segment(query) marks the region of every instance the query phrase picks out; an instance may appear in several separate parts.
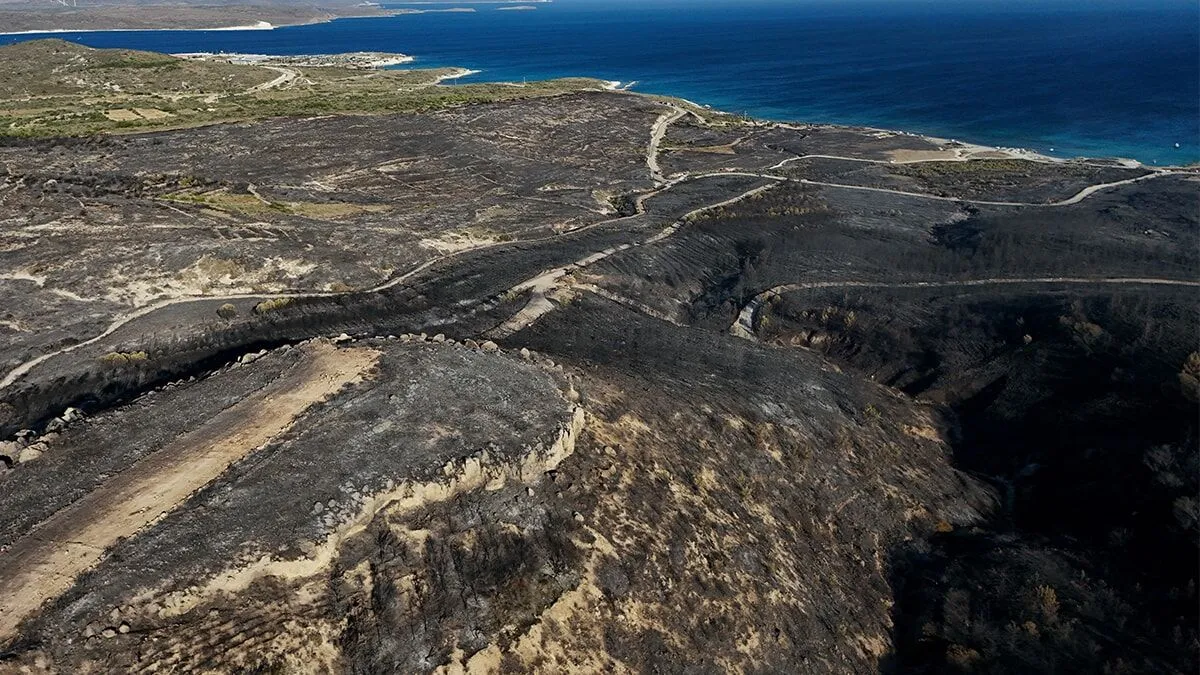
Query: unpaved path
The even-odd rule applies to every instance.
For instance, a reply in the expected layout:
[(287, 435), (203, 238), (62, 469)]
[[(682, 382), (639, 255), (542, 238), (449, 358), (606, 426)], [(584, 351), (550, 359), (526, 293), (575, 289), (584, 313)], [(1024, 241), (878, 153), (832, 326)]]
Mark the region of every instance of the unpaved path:
[[(779, 184), (768, 183), (723, 201), (694, 209), (661, 231), (644, 240), (620, 245), (596, 252), (565, 266), (549, 270), (510, 289), (509, 293), (532, 292), (531, 298), (522, 309), (500, 325), (488, 332), (489, 337), (497, 339), (507, 337), (529, 326), (550, 312), (558, 307), (551, 299), (575, 286), (591, 291), (630, 306), (639, 304), (629, 299), (617, 300), (615, 295), (606, 295), (604, 291), (590, 284), (580, 285), (568, 275), (622, 251), (659, 242), (673, 235), (692, 217), (706, 211), (733, 204), (752, 197)], [(675, 322), (656, 311), (642, 305), (638, 309), (654, 317)]]
[[(13, 368), (0, 381), (0, 389), (6, 388), (38, 365), (48, 360), (94, 344), (111, 335), (124, 326), (140, 318), (165, 308), (196, 302), (248, 300), (253, 299), (263, 300), (288, 298), (297, 299), (331, 297), (348, 294), (344, 292), (310, 291), (306, 292), (250, 293), (185, 296), (165, 299), (116, 317), (104, 331), (88, 339), (33, 358)], [(498, 241), (469, 246), (432, 258), (402, 274), (373, 287), (356, 292), (375, 293), (395, 287), (434, 266), (460, 256), (495, 247), (510, 246), (515, 242), (502, 242)], [(644, 213), (643, 201), (662, 191), (658, 190), (642, 194), (635, 202), (638, 211), (633, 215), (599, 221), (551, 235), (521, 240), (515, 243), (524, 245), (544, 242), (569, 234), (574, 234), (636, 217)]]
[(668, 182), (667, 178), (663, 175), (658, 162), (659, 147), (671, 124), (688, 114), (687, 112), (675, 106), (671, 106), (671, 111), (665, 113), (658, 118), (652, 127), (650, 140), (647, 150), (646, 162), (652, 179), (657, 186)]
[(264, 66), (262, 68), (279, 73), (279, 76), (272, 80), (249, 88), (243, 92), (243, 96), (267, 90), (281, 87), (290, 83), (299, 77), (299, 72), (293, 69), (279, 66)]
[(120, 539), (133, 535), (172, 510), (234, 463), (288, 429), (306, 409), (340, 390), (345, 385), (361, 380), (379, 356), (371, 349), (337, 349), (323, 342), (308, 345), (306, 357), (269, 385), (213, 417), (207, 424), (173, 441), (121, 472), (75, 503), (50, 517), (0, 556), (0, 645), (13, 636), (20, 621), (69, 589), (79, 575), (100, 561), (108, 548)]
[[(1100, 191), (1153, 178), (1174, 175), (1189, 175), (1189, 172), (1162, 170), (1127, 180), (1088, 186), (1069, 199), (1052, 203), (1003, 202), (974, 200), (887, 189), (795, 179), (775, 174), (740, 171), (721, 171), (677, 174), (669, 178), (664, 177), (658, 163), (659, 147), (670, 125), (690, 113), (672, 105), (672, 110), (659, 117), (653, 125), (647, 152), (647, 165), (656, 187), (639, 195), (635, 201), (637, 214), (643, 213), (645, 200), (686, 181), (719, 176), (747, 176), (782, 182), (793, 180), (802, 183), (837, 188), (890, 193), (902, 196), (983, 205), (1038, 207), (1058, 207), (1076, 204)], [(327, 297), (343, 294), (335, 292), (286, 292), (246, 294), (191, 296), (166, 299), (118, 317), (101, 333), (89, 339), (31, 359), (15, 367), (0, 380), (0, 389), (5, 389), (42, 362), (98, 342), (132, 321), (164, 308), (186, 303), (216, 300), (231, 300), (290, 298), (295, 299)], [(508, 244), (504, 241), (463, 248), (429, 260), (403, 274), (365, 291), (376, 292), (394, 287), (435, 265), (461, 255)], [(635, 217), (627, 216), (593, 223), (570, 231), (577, 232)], [(743, 199), (748, 195), (740, 195), (730, 200), (696, 210), (702, 211)], [(552, 239), (559, 235), (524, 240), (520, 243), (530, 244)], [(659, 237), (671, 236), (681, 223), (676, 223)], [(820, 157), (858, 161), (876, 161), (825, 155)]]
[[(962, 154), (964, 149), (960, 148), (952, 151), (897, 151), (918, 153), (927, 152), (944, 154), (933, 156), (905, 159), (879, 159), (855, 157), (846, 157), (837, 155), (817, 153), (794, 156), (783, 160), (767, 169), (769, 171), (779, 169), (790, 163), (807, 159), (826, 159), (882, 165), (901, 165), (935, 163), (960, 163), (990, 160), (1016, 160), (1042, 164), (1059, 165), (1080, 165), (1104, 168), (1114, 168), (1113, 164), (1072, 159), (1068, 160), (1021, 153), (1010, 154), (1006, 151), (989, 149), (969, 149), (969, 152), (995, 152), (1010, 155), (1003, 157), (981, 157), (969, 154)], [(1150, 169), (1139, 164), (1119, 164), (1117, 168), (1137, 168)]]
[(769, 183), (752, 189), (731, 198), (695, 209), (689, 212), (673, 224), (659, 233), (646, 240), (643, 244), (650, 244), (655, 243), (675, 234), (682, 225), (693, 217), (704, 212), (732, 205), (741, 201), (752, 198), (778, 185), (778, 183)]
[(1030, 202), (996, 201), (948, 197), (890, 189), (832, 183), (802, 179), (797, 179), (800, 183), (847, 189), (887, 193), (905, 196), (952, 202), (958, 202), (979, 205), (1033, 207), (1061, 207), (1077, 204), (1094, 194), (1103, 190), (1169, 175), (1176, 175), (1180, 172), (1164, 171), (1157, 171), (1137, 177), (1085, 187), (1072, 197), (1060, 201), (1044, 203)]
[[(900, 196), (941, 201), (980, 205), (1022, 207), (1062, 207), (1076, 204), (1101, 191), (1150, 179), (1176, 175), (1194, 175), (1188, 172), (1165, 170), (1159, 170), (1137, 177), (1085, 187), (1072, 197), (1060, 201), (1040, 203), (1032, 202), (995, 201), (943, 196), (892, 189), (820, 181), (747, 171), (719, 171), (680, 175), (671, 179), (671, 185), (684, 180), (717, 176), (734, 176), (755, 177), (783, 182), (787, 181), (833, 188), (893, 194)], [(837, 158), (858, 161), (851, 158)]]
[[(312, 291), (307, 292), (258, 293), (189, 296), (164, 299), (115, 318), (104, 331), (88, 339), (30, 359), (10, 370), (0, 381), (0, 389), (4, 389), (45, 361), (91, 345), (111, 335), (124, 326), (144, 316), (165, 308), (188, 303), (222, 300), (227, 301), (255, 299), (299, 299), (337, 296), (345, 293)], [(684, 111), (673, 107), (671, 111), (660, 116), (653, 127), (647, 153), (647, 162), (656, 187), (640, 194), (635, 198), (635, 214), (595, 222), (557, 234), (523, 240), (520, 244), (532, 244), (550, 240), (566, 234), (574, 234), (636, 217), (645, 213), (644, 201), (692, 177), (682, 177), (668, 182), (663, 180), (657, 166), (658, 146), (670, 124), (686, 115)], [(463, 255), (490, 248), (509, 245), (509, 242), (492, 242), (463, 248), (432, 258), (402, 274), (361, 292), (373, 293), (387, 290), (404, 282), (435, 265)]]
[(777, 286), (758, 294), (742, 308), (737, 319), (729, 328), (732, 335), (755, 340), (754, 323), (757, 312), (767, 300), (793, 291), (817, 289), (856, 288), (942, 288), (973, 287), (995, 285), (1050, 284), (1121, 285), (1158, 285), (1200, 288), (1200, 281), (1153, 278), (1093, 278), (1071, 277), (1047, 277), (1043, 278), (1000, 278), (948, 281), (892, 282), (839, 281), (797, 283)]

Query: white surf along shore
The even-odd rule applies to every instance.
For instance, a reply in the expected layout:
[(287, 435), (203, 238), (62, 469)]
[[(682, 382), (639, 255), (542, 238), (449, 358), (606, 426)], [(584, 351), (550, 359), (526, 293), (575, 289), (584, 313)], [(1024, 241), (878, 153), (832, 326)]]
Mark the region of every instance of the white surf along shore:
[(454, 72), (438, 76), (435, 83), (440, 83), (446, 81), (450, 81), (482, 73), (482, 70), (470, 69), (458, 69)]
[[(416, 59), (412, 56), (398, 53), (378, 52), (353, 52), (332, 54), (278, 55), (225, 52), (190, 52), (171, 54), (179, 58), (223, 62), (235, 64), (285, 68), (292, 67), (337, 67), (361, 69), (385, 69), (413, 63)], [(434, 84), (460, 79), (481, 73), (482, 70), (462, 68), (451, 68), (449, 72), (437, 76)]]
[[(921, 138), (937, 144), (951, 146), (958, 160), (979, 159), (1020, 159), (1048, 163), (1058, 163), (1086, 160), (1098, 160), (1129, 168), (1168, 168), (1159, 166), (1151, 167), (1133, 159), (1116, 157), (1052, 156), (1025, 148), (985, 145), (912, 132), (849, 124), (816, 122), (810, 123), (761, 119), (760, 122), (787, 127), (809, 126), (828, 127), (850, 127), (888, 135), (902, 135)], [(378, 52), (355, 52), (336, 54), (278, 55), (240, 53), (191, 52), (171, 54), (176, 57), (224, 61), (241, 64), (267, 66), (338, 66), (368, 69), (387, 68), (413, 63), (416, 58), (405, 54)], [(262, 20), (253, 24), (203, 29), (189, 28), (145, 29), (60, 29), (4, 32), (0, 35), (49, 35), (79, 33), (122, 32), (181, 32), (274, 30), (281, 27)], [(456, 68), (451, 72), (438, 76), (434, 85), (483, 73), (479, 69)], [(638, 84), (637, 80), (626, 82), (611, 80), (602, 83), (604, 90), (626, 92)], [(676, 96), (680, 100), (696, 108), (716, 113), (732, 114), (713, 107)], [(481, 4), (491, 3), (505, 5), (518, 2), (548, 2), (552, 0), (475, 0)], [(412, 14), (433, 11), (462, 11), (460, 7), (446, 10), (413, 10)], [(520, 87), (523, 83), (509, 82), (495, 82), (504, 85)], [(523, 9), (522, 7), (506, 6), (499, 9)], [(921, 162), (921, 156), (912, 158)]]

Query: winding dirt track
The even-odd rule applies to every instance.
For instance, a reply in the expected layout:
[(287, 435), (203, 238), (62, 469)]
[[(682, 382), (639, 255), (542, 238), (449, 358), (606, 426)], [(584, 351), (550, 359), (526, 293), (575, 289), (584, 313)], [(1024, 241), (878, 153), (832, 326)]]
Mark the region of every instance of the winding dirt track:
[(67, 591), (79, 575), (100, 561), (106, 549), (120, 539), (131, 536), (165, 515), (242, 458), (288, 429), (306, 409), (330, 396), (348, 384), (361, 380), (380, 354), (370, 349), (337, 349), (325, 343), (313, 343), (305, 357), (269, 385), (213, 417), (206, 424), (174, 440), (112, 478), (70, 506), (54, 514), (0, 556), (0, 646), (14, 636), (19, 623), (45, 603)]
[(275, 66), (261, 66), (262, 68), (279, 73), (279, 76), (272, 80), (247, 89), (242, 95), (246, 95), (281, 87), (288, 84), (297, 79), (299, 72), (290, 68)]
[[(1043, 203), (981, 200), (956, 197), (950, 197), (882, 188), (791, 178), (774, 174), (742, 171), (722, 171), (697, 174), (686, 174), (668, 185), (672, 185), (683, 180), (721, 176), (735, 176), (754, 177), (782, 182), (796, 182), (802, 184), (822, 186), (832, 188), (885, 193), (901, 196), (939, 201), (993, 206), (1053, 208), (1074, 205), (1095, 194), (1104, 190), (1156, 178), (1175, 175), (1195, 175), (1188, 172), (1158, 170), (1138, 177), (1112, 182), (1092, 185), (1084, 188), (1071, 197), (1060, 201)], [(921, 160), (924, 162), (944, 160)]]
[[(733, 204), (756, 195), (777, 185), (777, 183), (771, 183), (752, 189), (729, 199), (692, 210), (666, 228), (645, 240), (624, 244), (591, 254), (568, 265), (548, 271), (510, 289), (510, 293), (532, 291), (532, 296), (525, 307), (499, 326), (489, 331), (488, 336), (497, 339), (504, 338), (530, 325), (558, 307), (549, 298), (552, 294), (570, 287), (577, 287), (615, 300), (620, 296), (609, 294), (590, 284), (576, 284), (568, 275), (573, 272), (584, 269), (594, 263), (626, 250), (659, 242), (675, 234), (689, 218), (703, 212)], [(628, 299), (616, 300), (657, 318), (664, 318), (664, 315)]]
[(796, 283), (777, 286), (756, 295), (741, 311), (729, 330), (733, 335), (749, 339), (757, 339), (754, 330), (755, 317), (762, 305), (770, 299), (786, 293), (803, 290), (849, 288), (949, 288), (997, 285), (1066, 284), (1077, 285), (1155, 285), (1200, 288), (1200, 281), (1151, 278), (1091, 278), (1069, 277), (1047, 277), (1041, 278), (1007, 279), (1003, 278), (949, 281), (893, 282), (839, 281)]
[(647, 152), (646, 162), (652, 179), (657, 186), (668, 182), (658, 163), (659, 147), (671, 124), (688, 114), (682, 109), (672, 105), (670, 111), (660, 116), (652, 127), (650, 141)]
[[(1023, 207), (1060, 207), (1076, 204), (1100, 191), (1157, 177), (1186, 174), (1178, 171), (1160, 170), (1136, 178), (1086, 187), (1074, 196), (1059, 202), (1042, 204), (1034, 203), (973, 200), (878, 188), (812, 181), (771, 174), (740, 171), (725, 171), (677, 174), (670, 177), (664, 176), (658, 162), (661, 144), (671, 124), (691, 113), (675, 105), (667, 104), (670, 110), (659, 117), (652, 127), (646, 153), (646, 164), (655, 187), (640, 194), (635, 200), (637, 214), (643, 213), (645, 200), (686, 181), (722, 176), (747, 176), (782, 182), (791, 181), (834, 188), (888, 193), (908, 197), (984, 205)], [(89, 339), (31, 359), (13, 368), (0, 381), (0, 390), (8, 387), (38, 365), (50, 359), (96, 343), (132, 321), (164, 308), (187, 303), (204, 301), (290, 298), (295, 299), (330, 297), (344, 294), (335, 292), (285, 292), (264, 294), (238, 294), (223, 296), (187, 296), (160, 301), (116, 318), (103, 332)], [(461, 255), (508, 244), (499, 242), (464, 248), (433, 259), (364, 292), (377, 292), (392, 288), (435, 265)], [(627, 216), (593, 223), (571, 231), (576, 232), (634, 217)], [(736, 202), (751, 195), (744, 194), (722, 202), (697, 209), (694, 213)], [(676, 223), (658, 237), (641, 243), (651, 243), (674, 233), (682, 223)], [(280, 78), (259, 86), (278, 86), (290, 79), (282, 73)], [(828, 155), (810, 155), (834, 159), (874, 162), (882, 160), (866, 160)], [(521, 241), (528, 244), (551, 240), (559, 234)], [(911, 160), (904, 163), (942, 162), (946, 159)], [(779, 163), (774, 168), (805, 157), (795, 157)]]
[(943, 201), (967, 203), (981, 205), (1024, 207), (1062, 207), (1077, 204), (1100, 191), (1131, 184), (1154, 178), (1177, 174), (1181, 172), (1163, 171), (1156, 171), (1145, 175), (1119, 181), (1098, 184), (1086, 187), (1072, 197), (1060, 201), (1047, 203), (996, 201), (947, 197), (882, 188), (848, 185), (799, 179), (799, 183), (839, 188), (878, 192)]
[[(190, 303), (220, 300), (227, 301), (257, 299), (261, 300), (286, 298), (297, 299), (332, 297), (347, 294), (342, 292), (309, 291), (305, 292), (258, 293), (186, 296), (167, 299), (142, 307), (114, 319), (104, 331), (86, 340), (31, 359), (15, 367), (0, 379), (0, 389), (4, 389), (38, 365), (50, 359), (93, 344), (111, 335), (124, 326), (142, 317), (165, 308)], [(395, 287), (436, 265), (464, 255), (495, 247), (512, 245), (508, 242), (496, 242), (467, 247), (432, 258), (404, 273), (376, 286), (356, 292), (376, 293)], [(644, 213), (643, 200), (661, 192), (656, 190), (644, 194), (635, 201), (637, 212), (633, 215), (599, 221), (556, 234), (521, 240), (519, 244), (532, 244), (551, 240), (566, 234), (573, 234), (636, 217)]]
[[(901, 165), (931, 163), (958, 163), (1000, 158), (983, 158), (966, 155), (938, 157), (930, 157), (914, 159), (888, 159), (854, 158), (817, 153), (789, 157), (766, 169), (769, 171), (779, 169), (790, 163), (807, 159), (828, 159), (872, 164), (889, 165)], [(1066, 164), (1067, 160), (1056, 159), (1035, 155), (1022, 155), (1003, 158), (1054, 165)], [(1104, 168), (1110, 168), (1113, 164), (1090, 161), (1078, 160), (1069, 160), (1071, 164), (1079, 164)], [(991, 148), (977, 148), (984, 151), (991, 151)]]

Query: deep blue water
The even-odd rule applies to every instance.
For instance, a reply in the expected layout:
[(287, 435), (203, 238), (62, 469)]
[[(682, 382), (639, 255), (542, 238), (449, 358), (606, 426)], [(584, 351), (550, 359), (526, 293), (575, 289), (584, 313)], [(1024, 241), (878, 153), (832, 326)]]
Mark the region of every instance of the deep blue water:
[[(357, 50), (399, 51), (417, 56), (416, 66), (454, 65), (483, 70), (474, 80), (515, 80), (580, 75), (637, 83), (636, 90), (681, 96), (719, 108), (771, 119), (858, 124), (907, 130), (987, 144), (1024, 147), (1059, 156), (1124, 156), (1162, 165), (1200, 162), (1200, 3), (1188, 0), (558, 0), (531, 11), (499, 11), (495, 4), (454, 3), (477, 11), (347, 20), (267, 31), (194, 31), (83, 33), (57, 35), (98, 47), (127, 47), (170, 52), (218, 50), (278, 54), (320, 53)], [(37, 36), (0, 36), (1, 43)]]

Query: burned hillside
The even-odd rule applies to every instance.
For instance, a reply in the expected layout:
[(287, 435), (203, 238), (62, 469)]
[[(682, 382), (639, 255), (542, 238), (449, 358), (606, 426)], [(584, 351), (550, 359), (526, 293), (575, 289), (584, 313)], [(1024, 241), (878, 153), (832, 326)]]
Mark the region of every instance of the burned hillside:
[(0, 284), (9, 299), (0, 320), (0, 672), (45, 672), (1196, 672), (1197, 642), (1197, 307), (1199, 232), (1196, 171), (1041, 158), (879, 130), (761, 123), (628, 92), (582, 90), (375, 114), (283, 115), (120, 135), (11, 139), (0, 145)]

